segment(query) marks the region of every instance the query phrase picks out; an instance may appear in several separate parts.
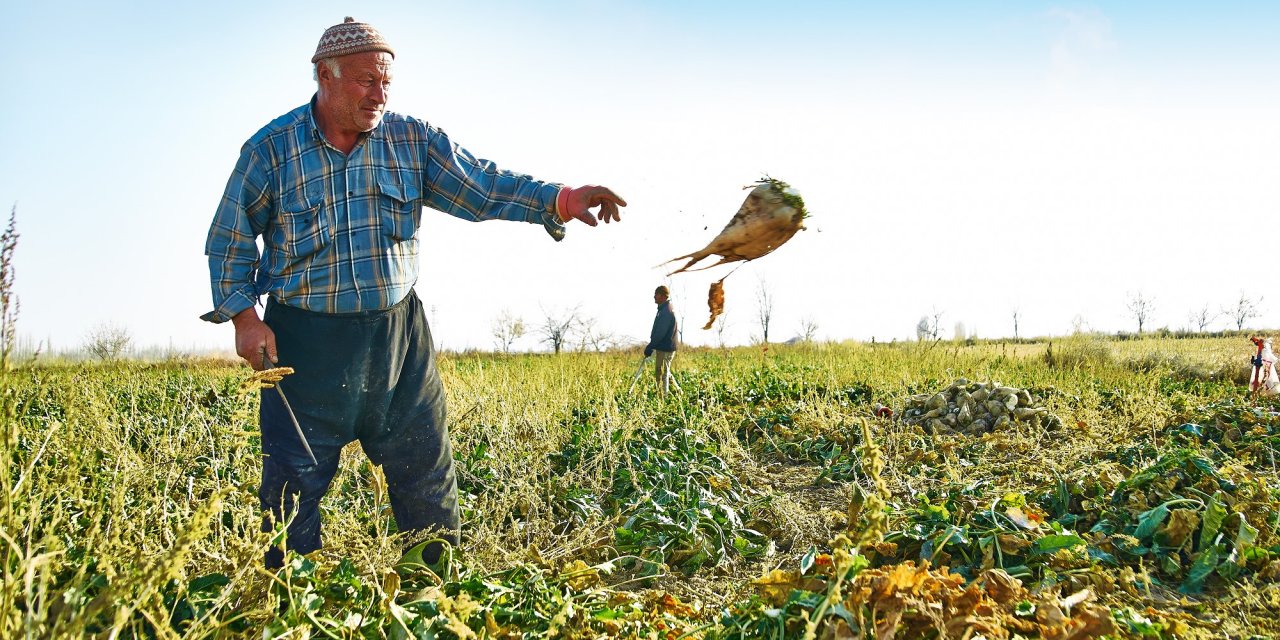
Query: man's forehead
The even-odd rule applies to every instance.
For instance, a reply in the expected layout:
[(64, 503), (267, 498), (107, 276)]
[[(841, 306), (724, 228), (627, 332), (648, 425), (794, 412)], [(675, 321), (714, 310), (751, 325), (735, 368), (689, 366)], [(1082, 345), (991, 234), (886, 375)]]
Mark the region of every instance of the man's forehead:
[(344, 70), (357, 71), (367, 70), (371, 72), (376, 71), (384, 73), (390, 73), (393, 60), (392, 55), (379, 51), (371, 51), (352, 54), (338, 58), (339, 63)]

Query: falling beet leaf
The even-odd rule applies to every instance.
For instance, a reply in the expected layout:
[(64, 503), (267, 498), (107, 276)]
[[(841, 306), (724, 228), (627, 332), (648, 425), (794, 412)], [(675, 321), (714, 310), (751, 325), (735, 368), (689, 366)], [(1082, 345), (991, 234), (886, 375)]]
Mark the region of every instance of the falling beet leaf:
[(717, 317), (723, 312), (724, 302), (724, 292), (723, 283), (724, 277), (722, 279), (711, 284), (708, 295), (708, 304), (710, 311), (710, 317), (707, 323), (703, 328), (705, 330), (711, 329)]

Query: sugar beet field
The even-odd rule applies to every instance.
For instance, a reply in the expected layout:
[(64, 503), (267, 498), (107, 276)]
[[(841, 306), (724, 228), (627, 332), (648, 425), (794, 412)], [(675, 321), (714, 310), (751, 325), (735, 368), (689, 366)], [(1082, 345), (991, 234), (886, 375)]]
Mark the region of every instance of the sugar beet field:
[(261, 462), (252, 371), (229, 361), (24, 366), (3, 374), (4, 435), (0, 477), (0, 637), (585, 638), (1280, 638), (1280, 400), (1250, 401), (1243, 383), (1251, 346), (1244, 337), (1115, 341), (1078, 336), (1050, 343), (800, 346), (681, 352), (674, 367), (682, 392), (659, 400), (648, 377), (629, 392), (638, 353), (447, 357), (442, 361), (464, 517), (462, 544), (447, 561), (427, 567), (396, 533), (380, 474), (353, 444), (323, 504), (325, 549), (306, 557), (291, 556), (279, 573), (263, 570), (260, 556), (274, 534), (261, 533), (256, 494)]

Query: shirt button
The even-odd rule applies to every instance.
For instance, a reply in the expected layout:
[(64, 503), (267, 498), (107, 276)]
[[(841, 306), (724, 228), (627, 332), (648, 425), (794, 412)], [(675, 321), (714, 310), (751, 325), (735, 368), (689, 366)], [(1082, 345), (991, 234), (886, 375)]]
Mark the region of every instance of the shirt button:
[(353, 196), (354, 194), (354, 192), (352, 191), (348, 191), (347, 194), (349, 196)]

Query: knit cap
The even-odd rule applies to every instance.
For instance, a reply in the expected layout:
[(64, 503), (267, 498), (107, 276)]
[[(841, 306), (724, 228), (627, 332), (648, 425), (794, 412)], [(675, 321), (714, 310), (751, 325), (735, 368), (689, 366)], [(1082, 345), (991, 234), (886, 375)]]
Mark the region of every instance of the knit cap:
[(312, 64), (322, 59), (369, 51), (383, 51), (394, 57), (395, 53), (393, 49), (376, 29), (367, 23), (356, 22), (353, 17), (347, 16), (342, 24), (335, 25), (326, 29), (319, 42), (315, 53), (311, 60)]

